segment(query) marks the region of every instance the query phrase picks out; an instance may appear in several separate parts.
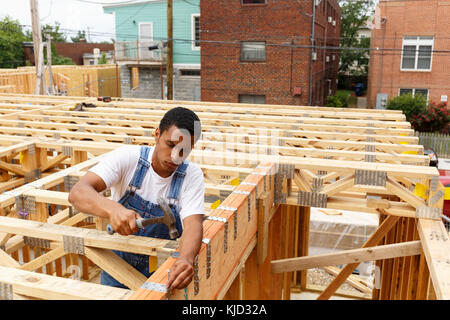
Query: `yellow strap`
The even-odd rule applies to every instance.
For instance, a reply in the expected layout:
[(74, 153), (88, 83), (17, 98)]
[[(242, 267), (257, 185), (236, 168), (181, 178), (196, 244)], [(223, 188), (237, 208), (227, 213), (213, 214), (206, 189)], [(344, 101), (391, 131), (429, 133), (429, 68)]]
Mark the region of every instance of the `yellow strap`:
[(444, 200), (450, 200), (450, 187), (446, 187), (445, 190), (444, 196)]
[(22, 164), (24, 157), (24, 153), (22, 152), (20, 152), (19, 160), (20, 164)]
[(219, 198), (218, 200), (211, 204), (211, 209), (215, 209), (219, 206), (221, 202)]
[(230, 184), (234, 186), (239, 186), (239, 178), (234, 178), (236, 179), (231, 180)]
[(155, 271), (156, 271), (157, 267), (157, 257), (155, 256), (149, 256), (149, 272), (151, 273)]
[(417, 183), (414, 189), (414, 194), (424, 199), (425, 201), (427, 198), (427, 193), (428, 187), (420, 183)]

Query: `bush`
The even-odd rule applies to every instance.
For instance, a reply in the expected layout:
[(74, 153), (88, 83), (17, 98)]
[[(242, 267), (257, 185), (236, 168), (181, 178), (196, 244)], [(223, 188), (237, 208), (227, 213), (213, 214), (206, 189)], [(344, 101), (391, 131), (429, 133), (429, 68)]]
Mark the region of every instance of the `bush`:
[(345, 97), (338, 95), (334, 96), (328, 96), (327, 98), (327, 102), (326, 106), (328, 107), (341, 108), (346, 108), (348, 105), (347, 100), (349, 100)]
[(402, 95), (389, 99), (387, 105), (387, 109), (392, 110), (401, 110), (405, 114), (407, 121), (411, 121), (414, 115), (418, 115), (426, 111), (427, 105), (426, 98), (423, 96), (418, 94), (413, 97), (411, 94)]
[(443, 102), (437, 104), (432, 102), (424, 111), (424, 112), (412, 115), (410, 121), (412, 126), (416, 131), (425, 132), (441, 132), (447, 128), (450, 121), (450, 113), (447, 107), (447, 103)]

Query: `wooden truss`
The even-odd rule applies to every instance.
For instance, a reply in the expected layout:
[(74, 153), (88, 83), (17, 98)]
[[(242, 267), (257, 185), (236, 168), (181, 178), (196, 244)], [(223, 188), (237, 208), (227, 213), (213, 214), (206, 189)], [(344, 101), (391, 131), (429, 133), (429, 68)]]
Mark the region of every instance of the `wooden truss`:
[[(320, 299), (328, 299), (346, 281), (372, 299), (450, 299), (450, 268), (448, 235), (441, 220), (444, 193), (436, 169), (428, 166), (429, 161), (403, 114), (397, 111), (290, 106), (279, 106), (128, 99), (114, 99), (108, 104), (91, 98), (27, 96), (0, 94), (0, 235), (0, 299), (179, 299), (289, 299), (291, 287), (306, 288), (306, 268), (322, 267), (336, 278), (327, 288), (321, 289)], [(75, 210), (68, 201), (68, 191), (104, 154), (124, 144), (154, 145), (153, 132), (165, 112), (177, 105), (187, 106), (198, 114), (202, 122), (202, 136), (189, 158), (203, 169), (205, 180), (205, 207), (208, 213), (205, 219), (203, 244), (195, 263), (194, 279), (187, 289), (167, 293), (164, 284), (178, 247), (177, 241), (131, 236), (109, 235), (104, 231), (107, 221)], [(310, 207), (348, 210), (379, 214), (380, 225), (360, 249), (318, 256), (308, 256), (309, 219)], [(110, 250), (120, 250), (149, 255), (149, 262), (159, 266), (148, 280)], [(376, 261), (381, 285), (379, 289), (370, 289), (351, 273), (361, 261)], [(90, 282), (103, 269), (127, 286), (129, 290), (106, 287)], [(96, 106), (75, 112), (74, 105), (92, 102)], [(346, 264), (343, 270), (332, 266)]]

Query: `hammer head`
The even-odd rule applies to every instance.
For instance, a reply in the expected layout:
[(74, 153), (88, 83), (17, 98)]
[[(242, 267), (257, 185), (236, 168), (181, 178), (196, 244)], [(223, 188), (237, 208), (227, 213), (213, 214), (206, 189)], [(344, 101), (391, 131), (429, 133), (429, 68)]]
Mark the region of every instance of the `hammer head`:
[(178, 231), (176, 227), (176, 220), (171, 209), (168, 204), (166, 200), (162, 197), (161, 197), (157, 199), (157, 201), (162, 210), (164, 214), (163, 219), (162, 217), (163, 223), (167, 225), (169, 229), (169, 235), (171, 239), (176, 239), (179, 235)]

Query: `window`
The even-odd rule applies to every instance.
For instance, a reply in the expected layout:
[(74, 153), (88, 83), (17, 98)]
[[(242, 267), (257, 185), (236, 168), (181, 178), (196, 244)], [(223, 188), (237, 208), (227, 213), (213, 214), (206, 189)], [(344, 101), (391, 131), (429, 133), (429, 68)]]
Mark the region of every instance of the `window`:
[(243, 95), (239, 95), (239, 103), (254, 104), (265, 104), (265, 95), (245, 95), (241, 94)]
[(434, 41), (433, 37), (428, 37), (408, 36), (403, 38), (403, 44), (402, 57), (401, 70), (419, 70), (430, 71), (431, 69), (432, 54)]
[(241, 61), (265, 61), (266, 59), (266, 46), (265, 42), (241, 42)]
[(410, 89), (412, 88), (400, 88), (399, 91), (399, 95), (410, 94), (413, 96), (418, 95), (423, 95), (427, 100), (428, 102), (428, 89), (416, 88)]
[(264, 4), (267, 2), (264, 0), (242, 0), (242, 4)]
[(192, 50), (200, 50), (200, 15), (198, 14), (193, 14), (192, 17), (192, 23), (191, 27), (192, 37), (191, 36), (192, 42)]
[(184, 69), (180, 70), (180, 75), (183, 76), (200, 76), (200, 70), (189, 70), (185, 69), (183, 70)]

